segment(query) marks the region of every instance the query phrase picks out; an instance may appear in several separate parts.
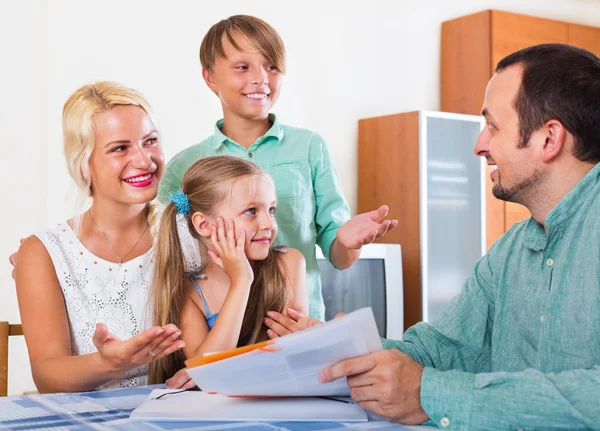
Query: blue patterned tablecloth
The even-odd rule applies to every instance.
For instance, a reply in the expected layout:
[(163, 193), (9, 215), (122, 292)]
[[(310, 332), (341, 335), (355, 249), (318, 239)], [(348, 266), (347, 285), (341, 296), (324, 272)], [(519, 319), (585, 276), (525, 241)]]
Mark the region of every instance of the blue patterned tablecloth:
[(372, 417), (369, 422), (357, 423), (323, 422), (289, 422), (267, 423), (241, 422), (231, 423), (201, 422), (144, 422), (129, 420), (130, 413), (149, 396), (152, 388), (142, 387), (83, 393), (55, 394), (19, 396), (0, 398), (0, 430), (25, 430), (29, 429), (74, 430), (92, 429), (129, 430), (181, 430), (198, 429), (208, 431), (236, 429), (273, 431), (280, 430), (296, 431), (300, 430), (323, 431), (335, 430), (340, 431), (345, 429), (362, 431), (397, 430), (415, 430), (423, 427), (405, 427)]

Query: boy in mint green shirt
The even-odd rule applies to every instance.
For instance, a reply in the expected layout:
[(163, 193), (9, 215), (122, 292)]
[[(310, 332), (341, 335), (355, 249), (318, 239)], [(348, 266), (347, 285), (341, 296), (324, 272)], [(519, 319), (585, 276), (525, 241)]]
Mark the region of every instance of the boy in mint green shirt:
[(281, 125), (274, 114), (268, 114), (278, 97), (284, 71), (285, 51), (279, 35), (270, 25), (254, 17), (238, 15), (219, 22), (209, 30), (201, 44), (200, 55), (205, 82), (221, 100), (224, 118), (216, 123), (213, 134), (200, 143), (177, 154), (168, 164), (159, 188), (159, 201), (167, 203), (170, 195), (179, 189), (184, 173), (193, 163), (201, 158), (218, 155), (229, 155), (251, 160), (267, 171), (275, 181), (278, 201), (276, 215), (279, 231), (277, 242), (301, 250), (306, 260), (308, 293), (311, 317), (324, 319), (324, 308), (315, 245), (319, 245), (327, 258), (338, 268), (345, 269), (352, 265), (359, 256), (362, 245), (372, 242), (396, 226), (397, 221), (381, 220), (387, 215), (387, 206), (382, 206), (377, 210), (350, 218), (350, 213), (337, 172), (331, 161), (325, 142), (318, 134), (307, 130)]

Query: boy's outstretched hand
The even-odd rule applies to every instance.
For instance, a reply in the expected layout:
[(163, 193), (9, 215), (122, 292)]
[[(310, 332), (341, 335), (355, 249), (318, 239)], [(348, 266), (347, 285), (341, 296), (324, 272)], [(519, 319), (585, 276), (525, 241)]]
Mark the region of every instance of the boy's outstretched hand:
[(380, 221), (388, 214), (388, 207), (383, 205), (376, 210), (354, 216), (343, 225), (337, 232), (336, 239), (340, 245), (348, 249), (360, 249), (363, 245), (368, 244), (383, 236), (389, 231), (393, 230), (397, 226), (398, 220), (388, 220)]

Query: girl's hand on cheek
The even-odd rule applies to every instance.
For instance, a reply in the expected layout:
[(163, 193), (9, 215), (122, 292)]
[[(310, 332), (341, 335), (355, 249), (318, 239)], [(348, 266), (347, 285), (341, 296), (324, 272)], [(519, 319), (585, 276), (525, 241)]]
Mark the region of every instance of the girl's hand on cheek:
[(212, 226), (211, 239), (212, 249), (208, 251), (209, 255), (216, 265), (223, 269), (230, 278), (232, 287), (238, 286), (250, 287), (254, 278), (254, 274), (245, 253), (245, 241), (246, 235), (244, 230), (240, 229), (236, 238), (234, 222), (232, 220), (226, 221), (219, 217), (217, 221), (217, 226)]

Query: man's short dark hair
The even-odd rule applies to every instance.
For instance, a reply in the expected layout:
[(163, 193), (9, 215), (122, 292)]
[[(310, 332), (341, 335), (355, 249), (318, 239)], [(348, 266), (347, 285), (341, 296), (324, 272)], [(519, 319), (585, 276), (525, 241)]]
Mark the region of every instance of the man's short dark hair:
[(578, 160), (586, 162), (600, 162), (600, 59), (589, 51), (565, 44), (544, 44), (526, 48), (509, 55), (501, 60), (496, 67), (496, 73), (512, 65), (522, 66), (522, 82), (514, 103), (520, 122), (520, 146), (526, 146), (532, 134), (550, 120), (558, 120), (574, 137), (574, 155)]

